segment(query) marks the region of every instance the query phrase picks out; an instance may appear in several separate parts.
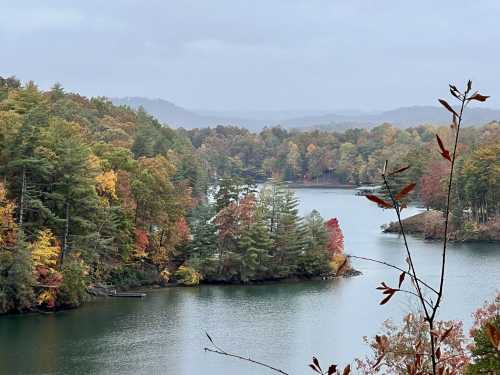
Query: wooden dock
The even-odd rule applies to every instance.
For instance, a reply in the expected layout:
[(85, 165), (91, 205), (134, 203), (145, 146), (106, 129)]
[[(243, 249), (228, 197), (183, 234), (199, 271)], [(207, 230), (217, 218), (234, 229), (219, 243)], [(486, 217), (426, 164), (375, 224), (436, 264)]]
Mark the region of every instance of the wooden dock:
[(142, 292), (117, 292), (116, 290), (109, 293), (108, 296), (113, 297), (132, 298), (141, 298), (146, 297), (147, 294)]

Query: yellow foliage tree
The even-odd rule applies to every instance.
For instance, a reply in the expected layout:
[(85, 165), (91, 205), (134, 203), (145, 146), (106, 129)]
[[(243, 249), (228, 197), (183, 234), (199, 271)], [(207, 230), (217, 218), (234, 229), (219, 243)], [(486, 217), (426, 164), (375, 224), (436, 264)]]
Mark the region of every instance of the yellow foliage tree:
[(116, 189), (117, 179), (117, 175), (115, 171), (111, 170), (102, 173), (96, 176), (97, 188), (98, 193), (106, 196), (113, 199), (117, 199)]
[(15, 222), (14, 217), (15, 204), (10, 201), (6, 198), (6, 190), (3, 184), (0, 182), (0, 247), (7, 247), (11, 246), (15, 243), (16, 233), (17, 226)]
[(57, 266), (61, 250), (60, 246), (58, 245), (55, 237), (49, 229), (45, 229), (40, 231), (36, 240), (30, 246), (34, 268), (34, 274), (39, 284), (43, 288), (37, 296), (37, 303), (40, 305), (45, 305), (50, 308), (54, 307), (57, 296), (57, 291), (63, 280), (62, 274), (57, 270)]
[(44, 267), (50, 269), (54, 269), (57, 265), (59, 259), (61, 248), (56, 244), (56, 239), (52, 232), (48, 228), (40, 231), (37, 238), (30, 246), (32, 257), (33, 263), (35, 267)]

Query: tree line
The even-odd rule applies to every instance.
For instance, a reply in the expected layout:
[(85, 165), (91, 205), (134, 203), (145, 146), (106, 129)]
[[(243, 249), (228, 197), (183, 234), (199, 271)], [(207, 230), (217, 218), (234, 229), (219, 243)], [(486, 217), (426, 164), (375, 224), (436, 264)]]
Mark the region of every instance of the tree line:
[[(205, 163), (212, 178), (231, 176), (264, 180), (271, 177), (279, 177), (284, 180), (310, 185), (317, 183), (334, 185), (384, 185), (379, 175), (386, 159), (390, 165), (411, 166), (410, 170), (396, 182), (396, 186), (402, 186), (411, 180), (417, 182), (415, 198), (425, 207), (439, 210), (443, 209), (443, 198), (446, 194), (446, 163), (435, 148), (436, 133), (445, 142), (451, 142), (449, 127), (426, 125), (402, 129), (386, 123), (371, 129), (349, 129), (342, 133), (316, 130), (307, 131), (287, 130), (279, 127), (267, 128), (257, 134), (238, 127), (218, 127), (180, 131), (190, 139), (200, 158)], [(462, 226), (467, 222), (471, 225), (482, 224), (491, 221), (497, 221), (500, 213), (500, 123), (492, 122), (483, 126), (462, 128), (457, 163), (458, 179), (454, 181), (454, 221)]]
[(176, 281), (192, 285), (200, 281), (243, 282), (292, 277), (309, 277), (329, 271), (333, 255), (327, 248), (328, 228), (317, 213), (304, 220), (298, 216), (294, 195), (276, 186), (272, 193), (250, 191), (247, 183), (236, 179), (222, 182), (215, 205), (209, 202), (207, 195), (212, 177), (206, 163), (186, 135), (161, 124), (143, 110), (134, 111), (129, 108), (113, 106), (106, 98), (88, 98), (66, 92), (59, 84), (43, 92), (31, 81), (23, 85), (14, 78), (0, 79), (0, 312), (29, 310), (34, 307), (53, 308), (79, 305), (86, 296), (85, 288), (91, 284), (111, 284), (123, 288)]
[[(336, 272), (346, 259), (342, 257), (342, 236), (338, 222), (333, 219), (325, 221), (316, 211), (304, 218), (299, 216), (295, 197), (279, 183), (270, 184), (258, 193), (252, 186), (255, 182), (271, 177), (281, 180), (308, 181), (336, 181), (343, 184), (378, 183), (380, 160), (389, 159), (395, 165), (412, 164), (406, 178), (418, 182), (419, 198), (426, 206), (439, 209), (445, 180), (439, 173), (441, 161), (431, 145), (437, 132), (446, 140), (446, 129), (423, 126), (404, 130), (385, 124), (370, 130), (352, 129), (343, 133), (290, 131), (277, 127), (254, 134), (236, 127), (218, 127), (214, 129), (174, 130), (160, 123), (141, 109), (135, 111), (125, 106), (115, 106), (105, 98), (87, 98), (66, 91), (58, 84), (44, 92), (32, 82), (21, 84), (16, 78), (0, 78), (0, 312), (26, 310), (37, 306), (47, 308), (79, 305), (86, 296), (85, 289), (90, 284), (111, 284), (123, 288), (176, 281), (187, 284), (205, 282), (247, 282), (295, 277), (313, 277)], [(457, 206), (456, 215), (465, 224), (490, 222), (498, 217), (499, 175), (498, 153), (500, 128), (496, 122), (479, 128), (466, 128), (457, 164), (459, 184), (456, 189)], [(209, 187), (219, 186), (210, 199)]]

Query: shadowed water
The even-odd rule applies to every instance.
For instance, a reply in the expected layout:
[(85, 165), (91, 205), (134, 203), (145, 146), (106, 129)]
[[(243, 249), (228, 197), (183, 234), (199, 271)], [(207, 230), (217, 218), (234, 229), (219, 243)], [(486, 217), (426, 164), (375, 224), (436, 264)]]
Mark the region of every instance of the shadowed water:
[[(145, 299), (109, 299), (92, 302), (79, 309), (48, 315), (14, 316), (0, 317), (0, 374), (173, 374), (177, 375), (266, 374), (267, 370), (204, 352), (202, 348), (208, 344), (203, 331), (207, 331), (223, 348), (269, 362), (294, 374), (310, 374), (307, 364), (313, 354), (325, 361), (346, 362), (367, 352), (367, 348), (362, 342), (363, 335), (373, 335), (387, 317), (398, 319), (409, 309), (415, 309), (416, 304), (408, 296), (397, 296), (387, 305), (379, 307), (380, 293), (374, 289), (382, 281), (397, 283), (398, 274), (379, 264), (355, 261), (353, 265), (364, 273), (359, 277), (329, 281), (251, 286), (201, 286), (197, 288), (171, 288), (150, 292)], [(306, 214), (316, 207), (324, 218), (338, 217), (345, 235), (345, 245), (347, 253), (377, 258), (403, 266), (405, 256), (401, 239), (396, 235), (381, 234), (379, 225), (395, 219), (392, 212), (381, 210), (362, 197), (354, 196), (353, 190), (323, 189), (297, 189), (301, 213)], [(441, 317), (447, 319), (463, 319), (469, 325), (472, 311), (500, 287), (500, 246), (496, 244), (451, 244), (445, 287), (447, 291)], [(419, 277), (437, 282), (440, 264), (440, 244), (411, 237), (410, 244), (414, 251)], [(415, 213), (417, 209), (408, 209), (405, 215)]]

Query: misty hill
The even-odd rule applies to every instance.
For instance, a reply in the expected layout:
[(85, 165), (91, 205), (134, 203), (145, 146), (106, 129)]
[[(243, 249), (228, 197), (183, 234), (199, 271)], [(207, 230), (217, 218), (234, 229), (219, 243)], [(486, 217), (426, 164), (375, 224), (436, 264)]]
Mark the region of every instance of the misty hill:
[(208, 127), (213, 127), (219, 125), (235, 125), (247, 128), (253, 130), (259, 130), (259, 126), (258, 121), (248, 118), (240, 118), (229, 116), (225, 116), (221, 117), (210, 113), (199, 113), (185, 109), (166, 100), (160, 99), (152, 99), (141, 97), (127, 97), (123, 98), (110, 98), (114, 105), (125, 105), (137, 110), (141, 105), (146, 111), (162, 122), (172, 127), (177, 128), (182, 127), (188, 129)]
[[(188, 129), (222, 125), (233, 125), (243, 127), (253, 131), (258, 131), (267, 126), (273, 126), (280, 125), (287, 128), (305, 129), (316, 128), (327, 130), (341, 131), (351, 128), (367, 128), (387, 122), (403, 128), (426, 123), (439, 124), (446, 124), (450, 122), (450, 116), (443, 108), (436, 106), (419, 106), (403, 107), (387, 111), (375, 113), (365, 113), (357, 111), (332, 112), (322, 111), (203, 111), (188, 110), (163, 99), (151, 99), (140, 97), (128, 97), (124, 98), (112, 98), (112, 102), (117, 105), (126, 105), (136, 109), (142, 106), (148, 112), (156, 117), (161, 121), (173, 127), (182, 127)], [(464, 125), (480, 125), (496, 120), (500, 120), (500, 110), (483, 108), (469, 108), (464, 117)]]
[[(450, 115), (443, 108), (436, 106), (413, 106), (409, 107), (403, 107), (392, 110), (374, 114), (348, 115), (339, 115), (334, 113), (320, 116), (310, 117), (306, 117), (291, 119), (282, 123), (283, 126), (291, 128), (309, 128), (314, 127), (341, 131), (348, 128), (359, 127), (369, 127), (378, 125), (385, 122), (393, 124), (400, 127), (408, 127), (426, 123), (439, 124), (446, 124), (450, 122)], [(464, 125), (479, 125), (500, 119), (500, 110), (481, 108), (469, 108), (464, 117)]]

